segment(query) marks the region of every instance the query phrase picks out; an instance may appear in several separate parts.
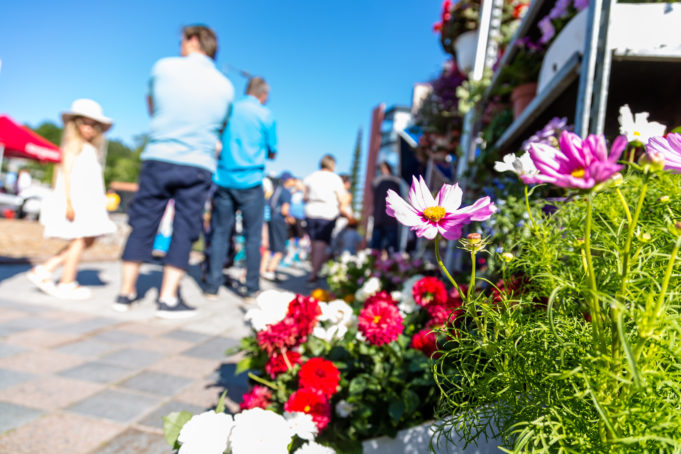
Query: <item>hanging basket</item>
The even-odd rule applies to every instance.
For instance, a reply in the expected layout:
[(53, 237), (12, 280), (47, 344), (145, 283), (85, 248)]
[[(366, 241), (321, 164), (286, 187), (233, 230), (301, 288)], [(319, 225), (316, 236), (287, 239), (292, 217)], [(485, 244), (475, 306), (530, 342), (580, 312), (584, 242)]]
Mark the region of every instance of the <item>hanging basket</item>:
[(457, 64), (460, 71), (467, 73), (471, 71), (474, 65), (478, 38), (478, 30), (472, 30), (463, 33), (457, 37), (454, 42), (454, 46)]

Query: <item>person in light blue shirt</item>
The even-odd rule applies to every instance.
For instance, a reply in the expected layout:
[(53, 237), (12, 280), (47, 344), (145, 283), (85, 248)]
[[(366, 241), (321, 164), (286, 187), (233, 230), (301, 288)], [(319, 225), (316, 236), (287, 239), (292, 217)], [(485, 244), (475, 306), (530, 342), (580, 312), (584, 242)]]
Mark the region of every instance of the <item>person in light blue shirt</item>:
[(241, 294), (246, 297), (254, 296), (259, 290), (259, 272), (261, 257), (260, 252), (265, 204), (262, 184), (265, 173), (265, 159), (273, 159), (276, 154), (276, 140), (275, 122), (271, 113), (265, 106), (269, 95), (269, 86), (261, 77), (254, 77), (249, 81), (244, 98), (234, 103), (228, 125), (222, 137), (222, 148), (213, 180), (218, 187), (214, 195), (211, 222), (213, 235), (206, 287), (203, 291), (207, 297), (214, 297), (223, 282), (222, 268), (228, 247), (227, 243), (237, 209), (242, 212), (246, 257), (246, 285)]
[(175, 209), (170, 246), (164, 257), (164, 274), (159, 294), (157, 315), (166, 318), (182, 318), (194, 315), (195, 310), (182, 301), (178, 293), (179, 284), (185, 273), (192, 245), (198, 238), (202, 228), (202, 215), (215, 168), (220, 133), (226, 125), (234, 95), (233, 86), (215, 67), (214, 61), (217, 50), (217, 37), (209, 27), (198, 25), (183, 28), (180, 57), (162, 58), (153, 67), (150, 80), (148, 101), (151, 118), (148, 144), (141, 155), (142, 167), (139, 178), (139, 188), (128, 210), (129, 223), (132, 229), (122, 255), (123, 267), (121, 289), (113, 308), (122, 311), (128, 310), (137, 297), (136, 284), (141, 263), (152, 259), (151, 253), (155, 236), (168, 201), (173, 199)]

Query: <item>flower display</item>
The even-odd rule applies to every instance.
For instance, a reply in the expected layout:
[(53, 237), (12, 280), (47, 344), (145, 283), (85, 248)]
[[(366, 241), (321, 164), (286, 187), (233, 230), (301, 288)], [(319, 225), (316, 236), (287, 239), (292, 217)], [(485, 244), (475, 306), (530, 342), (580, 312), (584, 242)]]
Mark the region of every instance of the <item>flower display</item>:
[(313, 440), (318, 433), (318, 429), (312, 418), (309, 414), (298, 412), (288, 413), (288, 412), (283, 415), (289, 426), (291, 433), (305, 440)]
[(230, 433), (234, 424), (233, 418), (229, 415), (211, 410), (192, 417), (182, 428), (177, 441), (181, 444), (179, 451), (180, 454), (221, 454), (227, 449)]
[(439, 234), (450, 240), (455, 240), (461, 237), (463, 226), (473, 221), (482, 221), (488, 219), (497, 209), (488, 197), (479, 198), (472, 206), (460, 208), (462, 200), (462, 192), (458, 184), (452, 185), (444, 184), (437, 195), (437, 200), (432, 196), (421, 175), (418, 180), (414, 176), (409, 195), (409, 204), (393, 191), (389, 190), (386, 199), (386, 211), (388, 215), (392, 216), (415, 232), (417, 236), (433, 239)]
[(447, 295), (447, 291), (442, 281), (434, 277), (424, 277), (415, 283), (412, 288), (412, 292), (413, 298), (416, 304), (422, 307), (425, 307), (431, 304), (438, 305), (446, 303), (448, 297)]
[(295, 351), (288, 350), (281, 353), (273, 353), (270, 357), (265, 365), (265, 371), (269, 374), (271, 378), (275, 378), (280, 374), (287, 371), (294, 366), (301, 363), (301, 354)]
[(266, 290), (259, 294), (257, 298), (255, 307), (247, 311), (244, 318), (256, 331), (260, 331), (264, 329), (269, 325), (274, 324), (284, 319), (288, 311), (289, 304), (295, 297), (295, 293), (275, 290)]
[(269, 325), (264, 329), (257, 333), (258, 344), (266, 351), (270, 354), (292, 348), (305, 341), (313, 329), (321, 312), (318, 302), (313, 298), (296, 295), (294, 299), (290, 301), (286, 315), (284, 319), (274, 324)]
[(659, 122), (648, 122), (649, 112), (642, 112), (633, 114), (629, 106), (626, 104), (620, 107), (618, 119), (620, 126), (619, 133), (626, 136), (628, 142), (636, 142), (642, 145), (647, 144), (650, 138), (664, 135), (667, 127)]
[(310, 415), (315, 423), (320, 432), (329, 424), (331, 417), (330, 405), (327, 398), (319, 392), (309, 389), (302, 388), (292, 394), (284, 405), (284, 410), (288, 412), (301, 412)]
[(362, 309), (358, 318), (358, 328), (360, 333), (364, 335), (368, 342), (378, 346), (392, 342), (401, 334), (404, 328), (402, 324), (403, 320), (396, 306), (384, 301), (378, 301)]
[(560, 187), (576, 189), (589, 189), (599, 183), (605, 182), (623, 167), (617, 163), (628, 142), (622, 135), (614, 141), (609, 154), (605, 142), (605, 138), (601, 135), (589, 135), (584, 141), (576, 134), (565, 131), (560, 136), (560, 149), (539, 143), (533, 143), (529, 146), (531, 158), (540, 173), (532, 177), (525, 176), (521, 177), (525, 183), (550, 183)]
[(316, 391), (329, 398), (334, 395), (337, 391), (340, 380), (340, 373), (338, 369), (332, 362), (322, 358), (311, 358), (302, 365), (299, 374), (299, 383), (300, 387)]
[(350, 327), (356, 322), (352, 307), (343, 300), (334, 300), (328, 303), (320, 303), (321, 314), (318, 320), (320, 322), (314, 327), (312, 335), (327, 342), (342, 339), (345, 335)]
[(381, 282), (377, 277), (373, 277), (369, 279), (359, 288), (355, 294), (355, 299), (360, 302), (364, 302), (368, 297), (372, 295), (381, 288)]
[(272, 393), (267, 387), (260, 385), (255, 385), (251, 390), (242, 396), (242, 402), (239, 407), (243, 410), (257, 408), (265, 409), (271, 403)]
[(240, 413), (234, 416), (234, 425), (230, 438), (231, 454), (250, 454), (258, 452), (276, 454), (288, 454), (288, 447), (293, 435), (288, 423), (284, 417), (272, 411), (255, 408)]
[(435, 333), (431, 330), (427, 329), (423, 329), (414, 334), (410, 346), (415, 349), (421, 351), (425, 355), (430, 358), (438, 349), (437, 342), (437, 337)]
[(649, 140), (646, 148), (649, 153), (659, 153), (664, 159), (664, 169), (677, 173), (681, 173), (681, 134), (677, 133), (671, 133), (664, 137), (653, 137)]

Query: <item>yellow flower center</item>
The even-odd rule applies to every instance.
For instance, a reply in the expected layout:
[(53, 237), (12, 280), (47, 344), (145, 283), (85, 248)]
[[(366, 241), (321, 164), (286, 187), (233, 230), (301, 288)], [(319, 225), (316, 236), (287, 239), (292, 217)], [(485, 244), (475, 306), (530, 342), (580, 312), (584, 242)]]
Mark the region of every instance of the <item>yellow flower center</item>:
[(311, 408), (309, 405), (306, 405), (303, 410), (304, 410), (305, 414), (306, 413), (310, 412)]
[(579, 168), (571, 172), (571, 175), (576, 178), (584, 178), (585, 174), (585, 170), (583, 168)]
[(430, 221), (437, 222), (445, 216), (446, 211), (443, 207), (439, 206), (431, 207), (426, 208), (423, 212), (423, 216)]
[(379, 315), (375, 315), (373, 319), (373, 323), (376, 324), (381, 320), (381, 316)]
[(638, 131), (634, 131), (633, 134), (635, 136), (640, 137), (641, 135), (642, 134)]

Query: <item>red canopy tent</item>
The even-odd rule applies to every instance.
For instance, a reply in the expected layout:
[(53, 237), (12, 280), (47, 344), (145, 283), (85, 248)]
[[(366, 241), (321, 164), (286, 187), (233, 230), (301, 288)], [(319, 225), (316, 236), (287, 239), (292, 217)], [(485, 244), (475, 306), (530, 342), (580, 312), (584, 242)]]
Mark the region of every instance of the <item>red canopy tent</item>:
[(10, 157), (18, 157), (32, 159), (44, 162), (61, 162), (61, 152), (58, 146), (55, 145), (35, 133), (24, 127), (19, 125), (6, 115), (0, 115), (0, 164), (2, 161), (4, 148), (4, 155)]

